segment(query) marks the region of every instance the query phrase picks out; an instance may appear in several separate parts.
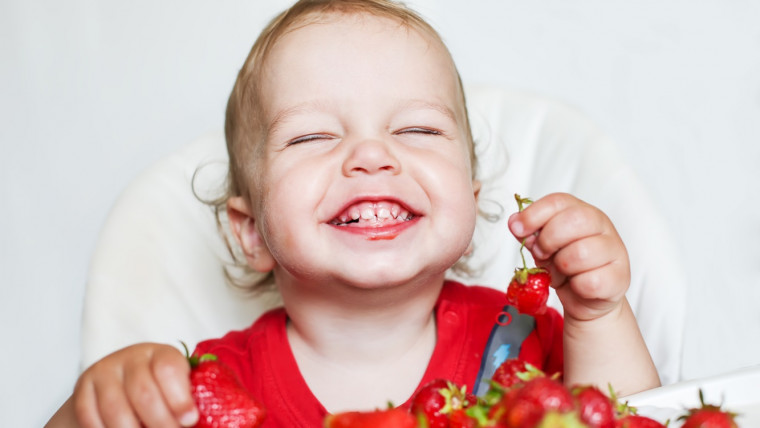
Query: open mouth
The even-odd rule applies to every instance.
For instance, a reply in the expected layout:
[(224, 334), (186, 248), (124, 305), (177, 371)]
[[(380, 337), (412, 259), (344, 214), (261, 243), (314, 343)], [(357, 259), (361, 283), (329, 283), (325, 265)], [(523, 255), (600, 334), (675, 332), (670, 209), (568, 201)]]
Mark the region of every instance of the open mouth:
[(380, 201), (376, 202), (364, 201), (349, 206), (329, 222), (333, 225), (347, 227), (384, 227), (397, 225), (412, 220), (415, 216), (406, 208), (397, 202), (389, 201)]

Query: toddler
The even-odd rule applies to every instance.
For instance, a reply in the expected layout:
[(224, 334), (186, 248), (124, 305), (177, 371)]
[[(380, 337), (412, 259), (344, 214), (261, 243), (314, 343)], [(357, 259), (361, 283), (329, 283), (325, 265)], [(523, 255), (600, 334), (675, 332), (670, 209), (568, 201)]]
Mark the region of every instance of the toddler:
[[(195, 352), (212, 352), (234, 369), (249, 391), (268, 408), (267, 427), (319, 427), (328, 412), (382, 408), (389, 401), (404, 407), (419, 386), (435, 378), (446, 378), (481, 393), (495, 364), (493, 351), (498, 347), (549, 372), (562, 372), (567, 384), (596, 384), (605, 390), (610, 382), (622, 396), (657, 386), (660, 382), (625, 296), (630, 277), (627, 251), (609, 219), (599, 210), (567, 194), (547, 195), (509, 218), (509, 226), (518, 243), (522, 240), (537, 262), (551, 271), (564, 311), (564, 319), (553, 309), (532, 318), (505, 307), (504, 291), (446, 281), (445, 273), (468, 253), (478, 211), (479, 184), (462, 85), (451, 56), (435, 31), (413, 12), (389, 0), (302, 0), (274, 20), (262, 33), (241, 70), (228, 105), (226, 131), (230, 159), (229, 194), (225, 201), (231, 233), (253, 271), (272, 275), (284, 305), (264, 315), (248, 329), (200, 343)], [(47, 426), (120, 427), (192, 426), (199, 418), (190, 395), (187, 360), (174, 346), (140, 343), (118, 351), (97, 362), (81, 375), (71, 396)], [(512, 314), (511, 324), (500, 326), (496, 318), (505, 310)]]

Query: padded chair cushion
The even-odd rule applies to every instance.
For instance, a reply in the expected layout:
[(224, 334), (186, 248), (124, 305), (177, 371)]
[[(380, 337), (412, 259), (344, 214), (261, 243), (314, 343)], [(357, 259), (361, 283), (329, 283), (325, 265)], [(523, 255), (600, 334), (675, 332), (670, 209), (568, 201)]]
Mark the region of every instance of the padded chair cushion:
[[(516, 208), (513, 193), (538, 198), (552, 192), (568, 192), (600, 208), (612, 219), (624, 241), (631, 259), (632, 281), (627, 295), (664, 384), (679, 380), (685, 311), (685, 280), (669, 230), (631, 168), (626, 165), (616, 145), (579, 112), (563, 104), (535, 95), (486, 86), (467, 87), (468, 106), (480, 164), (479, 175), (484, 183), (480, 198), (483, 211), (502, 214), (496, 222), (481, 221), (474, 236), (475, 252), (470, 266), (483, 268), (472, 278), (455, 277), (463, 282), (505, 289), (515, 267), (519, 265), (519, 243), (507, 232), (506, 219)], [(206, 196), (214, 193), (223, 182), (226, 156), (223, 134), (206, 135), (165, 158), (136, 178), (121, 195), (102, 229), (90, 267), (85, 300), (82, 339), (82, 366), (87, 366), (112, 351), (137, 342), (154, 341), (178, 345), (181, 339), (191, 347), (199, 341), (250, 325), (254, 319), (280, 301), (276, 293), (252, 296), (225, 283), (222, 266), (231, 259), (217, 229), (212, 211), (194, 196), (191, 178), (199, 169), (198, 191)], [(549, 304), (561, 309), (555, 294)]]

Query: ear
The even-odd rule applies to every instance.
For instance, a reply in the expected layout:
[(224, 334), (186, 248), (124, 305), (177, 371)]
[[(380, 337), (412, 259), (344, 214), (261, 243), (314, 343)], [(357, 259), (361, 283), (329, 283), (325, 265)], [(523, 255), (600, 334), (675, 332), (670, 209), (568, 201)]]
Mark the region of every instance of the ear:
[[(476, 218), (479, 214), (479, 194), (481, 190), (482, 185), (480, 181), (476, 179), (473, 179), (472, 184), (474, 194), (475, 204), (475, 212)], [(474, 250), (474, 247), (471, 241), (464, 253), (464, 256), (468, 256), (472, 254)]]
[(260, 234), (255, 222), (251, 209), (247, 201), (242, 197), (230, 197), (227, 202), (227, 212), (229, 220), (230, 229), (235, 239), (240, 246), (246, 258), (248, 265), (257, 272), (265, 273), (269, 272), (275, 267), (276, 263)]
[(476, 206), (479, 201), (479, 194), (481, 190), (482, 184), (479, 180), (473, 178), (472, 183), (472, 184)]

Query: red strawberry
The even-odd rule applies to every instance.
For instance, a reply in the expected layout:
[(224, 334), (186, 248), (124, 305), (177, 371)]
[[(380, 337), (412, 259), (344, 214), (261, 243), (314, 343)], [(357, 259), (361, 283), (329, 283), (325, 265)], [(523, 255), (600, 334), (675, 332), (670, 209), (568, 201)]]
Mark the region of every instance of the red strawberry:
[(538, 315), (542, 314), (546, 311), (549, 294), (549, 289), (551, 282), (551, 277), (548, 271), (542, 268), (530, 268), (523, 267), (515, 270), (515, 273), (510, 282), (506, 294), (507, 302), (516, 308), (520, 313), (530, 315)]
[(253, 428), (261, 426), (266, 415), (266, 411), (243, 387), (232, 370), (221, 362), (212, 354), (205, 354), (199, 357), (195, 356), (188, 357), (191, 367), (190, 377), (192, 394), (200, 415), (196, 428)]
[(415, 415), (422, 414), (426, 417), (428, 424), (430, 428), (446, 428), (448, 425), (448, 415), (440, 412), (446, 405), (446, 397), (440, 392), (449, 388), (450, 382), (444, 379), (435, 379), (422, 386), (414, 396), (411, 403), (410, 412)]
[(562, 413), (554, 411), (549, 411), (542, 419), (536, 428), (590, 428), (582, 422), (577, 414), (573, 412), (568, 412)]
[(705, 404), (701, 388), (699, 392), (701, 407), (697, 408), (689, 409), (689, 413), (678, 419), (685, 420), (681, 428), (736, 428), (737, 425), (734, 419), (736, 415), (735, 414), (721, 409), (721, 406)]
[(470, 416), (465, 409), (458, 409), (451, 412), (449, 416), (449, 421), (448, 428), (478, 428), (478, 422), (475, 418)]
[(622, 403), (617, 400), (617, 395), (611, 385), (609, 385), (610, 393), (610, 400), (615, 407), (615, 428), (665, 428), (665, 425), (651, 418), (639, 415), (636, 414), (636, 408), (629, 406), (627, 401)]
[[(517, 384), (518, 386), (510, 389), (504, 390), (497, 384), (492, 384), (492, 386), (486, 395), (487, 404), (490, 405), (487, 416), (487, 420), (489, 421), (501, 423), (505, 418), (507, 411), (511, 409), (514, 400), (523, 384)], [(496, 400), (495, 402), (491, 401), (492, 397)]]
[[(546, 305), (549, 295), (549, 288), (551, 284), (551, 274), (545, 269), (536, 267), (528, 269), (523, 252), (525, 241), (523, 240), (520, 249), (520, 254), (522, 259), (523, 267), (514, 269), (516, 270), (508, 286), (506, 293), (507, 302), (513, 306), (521, 313), (531, 315), (538, 315), (543, 314), (546, 310)], [(518, 204), (519, 211), (523, 210), (523, 204), (533, 203), (530, 199), (520, 197), (519, 195), (515, 194), (515, 198)]]
[(416, 415), (424, 415), (427, 421), (429, 428), (448, 428), (452, 414), (459, 412), (463, 412), (464, 409), (474, 404), (477, 400), (474, 396), (466, 394), (465, 387), (459, 387), (453, 383), (445, 379), (435, 379), (422, 386), (414, 396), (411, 403), (410, 412)]
[(398, 408), (391, 408), (391, 409), (368, 411), (352, 411), (328, 415), (324, 421), (324, 428), (418, 428), (420, 424), (417, 417), (402, 409)]
[(651, 418), (636, 414), (637, 408), (629, 406), (627, 402), (621, 403), (618, 400), (612, 385), (609, 385), (610, 398), (613, 403), (617, 403), (615, 406), (616, 419), (615, 426), (617, 428), (665, 428), (665, 425)]
[(576, 386), (571, 391), (575, 399), (580, 420), (591, 428), (615, 428), (615, 405), (612, 400), (597, 388), (589, 385), (590, 386)]
[(502, 413), (499, 421), (511, 428), (535, 428), (548, 411), (554, 411), (564, 413), (574, 410), (573, 397), (565, 386), (556, 380), (548, 377), (537, 377), (528, 381), (522, 386), (509, 391), (498, 405)]
[(491, 380), (505, 388), (510, 388), (515, 385), (522, 383), (539, 376), (546, 376), (543, 372), (534, 366), (522, 360), (515, 358), (511, 358), (504, 361), (496, 370), (493, 375)]
[(633, 414), (629, 414), (618, 419), (615, 426), (617, 428), (665, 428), (665, 425), (653, 419), (644, 416)]

